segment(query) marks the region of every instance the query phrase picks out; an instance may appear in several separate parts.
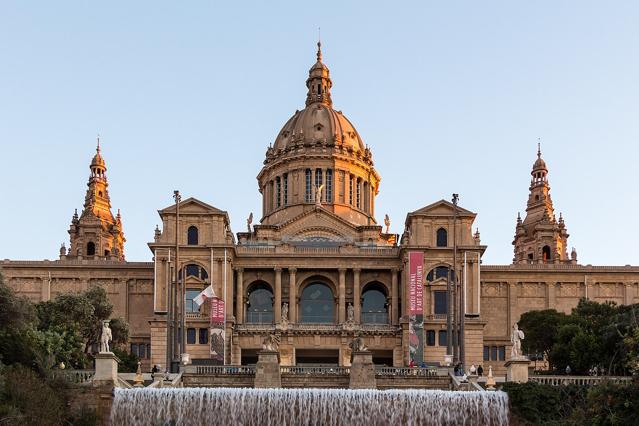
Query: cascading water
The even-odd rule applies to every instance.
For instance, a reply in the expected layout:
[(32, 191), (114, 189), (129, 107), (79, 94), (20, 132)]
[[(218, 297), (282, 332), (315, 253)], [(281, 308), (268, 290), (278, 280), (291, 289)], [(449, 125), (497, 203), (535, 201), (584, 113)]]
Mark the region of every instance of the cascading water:
[(248, 425), (362, 425), (370, 426), (383, 425), (508, 425), (508, 398), (505, 392), (471, 392), (428, 390), (384, 390), (290, 389), (205, 388), (168, 388), (164, 389), (116, 389), (111, 414), (111, 424), (116, 425)]

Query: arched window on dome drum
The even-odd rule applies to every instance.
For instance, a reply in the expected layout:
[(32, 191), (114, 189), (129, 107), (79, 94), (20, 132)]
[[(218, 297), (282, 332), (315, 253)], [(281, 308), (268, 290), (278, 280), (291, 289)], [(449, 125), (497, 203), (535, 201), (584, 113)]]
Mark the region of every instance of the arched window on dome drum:
[(354, 183), (354, 177), (351, 175), (349, 175), (349, 205), (353, 206), (353, 201)]
[(448, 246), (447, 235), (447, 230), (443, 228), (439, 228), (437, 231), (437, 237), (436, 246), (439, 247), (446, 247)]
[(305, 173), (305, 185), (306, 189), (305, 194), (305, 202), (309, 203), (312, 202), (312, 183), (311, 170), (306, 168)]
[(94, 256), (96, 251), (95, 245), (96, 244), (92, 242), (88, 242), (87, 247), (87, 256)]
[(187, 231), (187, 244), (190, 245), (198, 245), (198, 228), (194, 226), (190, 226)]
[(385, 293), (384, 288), (380, 283), (373, 283), (366, 286), (362, 294), (361, 303), (361, 317), (362, 323), (373, 324), (384, 324), (388, 323), (388, 310), (387, 297)]
[(333, 170), (331, 169), (327, 169), (326, 171), (326, 175), (325, 202), (330, 203), (332, 202), (333, 194)]
[[(315, 188), (316, 188), (322, 185), (323, 183), (322, 169), (318, 168), (315, 171)], [(324, 191), (321, 192), (325, 193)]]
[(334, 323), (334, 318), (335, 304), (333, 292), (326, 284), (320, 283), (312, 283), (304, 289), (300, 298), (300, 319), (302, 323)]
[(288, 203), (288, 173), (285, 173), (283, 176), (283, 205), (285, 205), (285, 207)]
[(275, 202), (276, 208), (279, 208), (281, 205), (281, 180), (279, 176), (276, 179), (275, 183), (276, 187)]
[(544, 246), (542, 250), (543, 260), (545, 262), (552, 260), (551, 255), (551, 250), (549, 246), (547, 245), (545, 246)]
[(361, 207), (361, 179), (359, 178), (357, 178), (356, 187), (356, 206), (359, 210)]
[(250, 323), (273, 323), (274, 317), (273, 293), (270, 287), (264, 283), (258, 283), (249, 288), (248, 295), (248, 302), (246, 314), (246, 321)]

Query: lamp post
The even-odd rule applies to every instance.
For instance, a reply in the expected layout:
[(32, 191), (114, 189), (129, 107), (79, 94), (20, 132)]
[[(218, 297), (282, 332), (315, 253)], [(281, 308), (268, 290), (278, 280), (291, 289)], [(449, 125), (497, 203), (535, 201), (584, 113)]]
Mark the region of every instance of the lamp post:
[(462, 369), (465, 364), (465, 344), (464, 340), (465, 322), (465, 296), (463, 287), (458, 279), (457, 266), (457, 243), (456, 234), (458, 214), (458, 206), (459, 194), (454, 193), (452, 196), (452, 202), (454, 207), (453, 230), (453, 259), (454, 283), (456, 291), (457, 317), (457, 326), (455, 332), (457, 338), (456, 342), (458, 346), (458, 360), (462, 365)]

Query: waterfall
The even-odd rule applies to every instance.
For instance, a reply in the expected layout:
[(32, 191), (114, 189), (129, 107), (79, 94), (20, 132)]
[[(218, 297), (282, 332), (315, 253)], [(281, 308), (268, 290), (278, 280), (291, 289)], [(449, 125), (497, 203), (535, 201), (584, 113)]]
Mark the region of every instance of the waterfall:
[(298, 389), (199, 388), (127, 389), (116, 388), (111, 413), (111, 424), (116, 425), (229, 425), (364, 425), (368, 426), (387, 425), (508, 425), (508, 398), (505, 392), (472, 392), (429, 390), (382, 390)]

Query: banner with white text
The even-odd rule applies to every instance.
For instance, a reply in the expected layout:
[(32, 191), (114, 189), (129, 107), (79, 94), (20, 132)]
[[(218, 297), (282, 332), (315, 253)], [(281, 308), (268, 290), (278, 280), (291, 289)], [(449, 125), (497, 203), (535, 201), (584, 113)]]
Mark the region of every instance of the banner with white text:
[(224, 365), (225, 338), (225, 323), (224, 319), (225, 311), (224, 300), (217, 297), (210, 298), (211, 303), (210, 308), (210, 350), (211, 358), (215, 360), (217, 364)]
[(423, 252), (409, 252), (409, 281), (408, 285), (409, 303), (409, 353), (410, 365), (417, 367), (421, 366), (424, 360), (424, 338), (423, 321), (424, 317), (423, 302), (423, 272), (424, 256)]

